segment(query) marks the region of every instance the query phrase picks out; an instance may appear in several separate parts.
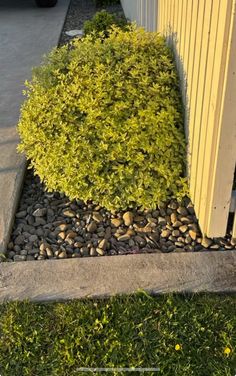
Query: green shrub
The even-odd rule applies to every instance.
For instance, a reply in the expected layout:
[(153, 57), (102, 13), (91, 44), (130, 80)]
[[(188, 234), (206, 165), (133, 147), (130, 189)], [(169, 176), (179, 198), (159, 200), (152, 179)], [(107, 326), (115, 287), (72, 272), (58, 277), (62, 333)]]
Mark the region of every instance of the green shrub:
[(28, 99), (23, 105), (18, 129), (21, 137), (20, 151), (24, 151), (36, 172), (49, 190), (57, 190), (63, 192), (71, 198), (79, 198), (85, 200), (91, 200), (109, 209), (117, 209), (140, 206), (150, 208), (171, 197), (182, 197), (186, 192), (186, 182), (182, 177), (185, 166), (185, 144), (183, 128), (183, 116), (177, 76), (171, 53), (162, 37), (156, 33), (149, 33), (131, 26), (129, 31), (113, 30), (108, 38), (103, 41), (98, 38), (94, 43), (91, 36), (75, 41), (70, 49), (66, 46), (53, 50), (46, 59), (45, 64), (34, 70), (32, 82), (27, 84), (27, 92)]
[(84, 26), (84, 35), (93, 34), (95, 38), (99, 36), (102, 31), (104, 35), (104, 37), (108, 37), (109, 33), (109, 31), (113, 25), (117, 26), (121, 28), (125, 28), (127, 24), (126, 20), (124, 18), (116, 16), (115, 14), (108, 13), (107, 11), (103, 10), (101, 11), (96, 13), (93, 18), (89, 21), (85, 21)]

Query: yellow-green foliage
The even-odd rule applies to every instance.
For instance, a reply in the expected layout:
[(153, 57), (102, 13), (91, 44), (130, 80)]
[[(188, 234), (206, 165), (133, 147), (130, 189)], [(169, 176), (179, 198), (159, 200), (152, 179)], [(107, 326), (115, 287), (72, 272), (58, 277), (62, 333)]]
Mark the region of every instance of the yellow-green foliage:
[[(102, 34), (105, 38), (109, 35), (109, 31), (113, 25), (117, 26), (124, 29), (127, 27), (127, 22), (124, 17), (119, 17), (116, 15), (108, 12), (104, 10), (101, 11), (96, 13), (92, 19), (84, 22), (84, 33), (85, 35), (92, 34), (95, 38), (101, 36)], [(100, 33), (102, 32), (103, 34)]]
[(182, 197), (186, 192), (186, 184), (182, 174), (185, 167), (185, 146), (182, 109), (177, 76), (171, 54), (162, 37), (156, 33), (149, 33), (131, 26), (129, 31), (113, 30), (108, 38), (103, 41), (99, 38), (94, 42), (91, 36), (75, 41), (72, 49), (64, 46), (51, 52), (43, 65), (34, 71), (32, 82), (27, 84), (27, 99), (23, 105), (18, 129), (21, 137), (20, 151), (24, 151), (35, 171), (45, 183), (48, 190), (57, 190), (65, 193), (71, 198), (79, 198), (85, 200), (92, 200), (110, 209), (140, 206), (150, 208), (172, 196)]

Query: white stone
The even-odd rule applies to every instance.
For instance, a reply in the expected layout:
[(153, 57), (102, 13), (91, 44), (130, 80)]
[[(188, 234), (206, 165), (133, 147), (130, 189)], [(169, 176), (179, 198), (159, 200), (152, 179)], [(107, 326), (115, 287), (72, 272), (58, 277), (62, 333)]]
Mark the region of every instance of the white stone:
[(78, 36), (82, 37), (84, 33), (83, 34), (83, 30), (75, 29), (74, 30), (70, 30), (65, 32), (66, 35), (70, 37), (73, 37)]

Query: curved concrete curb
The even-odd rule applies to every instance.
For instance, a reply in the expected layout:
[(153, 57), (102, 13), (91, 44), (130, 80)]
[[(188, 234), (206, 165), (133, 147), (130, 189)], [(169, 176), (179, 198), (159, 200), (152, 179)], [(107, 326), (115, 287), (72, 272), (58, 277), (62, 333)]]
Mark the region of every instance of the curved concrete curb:
[(75, 259), (4, 263), (0, 265), (0, 301), (29, 299), (33, 301), (48, 301), (90, 297), (101, 297), (134, 292), (138, 289), (143, 289), (152, 293), (185, 292), (207, 292), (236, 293), (236, 251), (214, 252), (198, 253), (146, 254)]
[(19, 0), (2, 0), (0, 3), (0, 33), (1, 37), (0, 44), (1, 51), (0, 58), (1, 73), (0, 78), (0, 187), (0, 252), (4, 252), (8, 242), (17, 205), (21, 190), (26, 164), (24, 157), (16, 152), (16, 148), (19, 140), (15, 125), (18, 123), (20, 105), (23, 99), (22, 95), (22, 91), (24, 87), (24, 81), (31, 76), (31, 68), (36, 65), (40, 64), (43, 54), (47, 53), (53, 47), (57, 45), (64, 22), (69, 4), (69, 0), (59, 0), (56, 8), (37, 8), (33, 0), (21, 0), (19, 5)]

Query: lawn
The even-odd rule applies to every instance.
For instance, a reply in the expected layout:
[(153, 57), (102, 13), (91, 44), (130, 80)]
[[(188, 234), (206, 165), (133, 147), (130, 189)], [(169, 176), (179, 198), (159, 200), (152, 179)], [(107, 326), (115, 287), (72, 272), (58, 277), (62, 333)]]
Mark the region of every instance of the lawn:
[[(146, 372), (141, 374), (171, 376), (234, 376), (236, 372), (236, 358), (235, 354), (236, 342), (236, 296), (204, 295), (186, 296), (174, 295), (153, 297), (141, 292), (131, 296), (123, 296), (100, 300), (77, 300), (64, 303), (48, 303), (42, 304), (26, 302), (13, 302), (2, 304), (0, 308), (1, 321), (0, 326), (0, 376), (92, 375), (92, 372), (84, 372), (78, 371), (78, 367), (124, 367), (160, 368), (159, 372)], [(123, 371), (119, 375), (126, 375), (128, 371)], [(135, 371), (129, 375), (140, 374)]]

